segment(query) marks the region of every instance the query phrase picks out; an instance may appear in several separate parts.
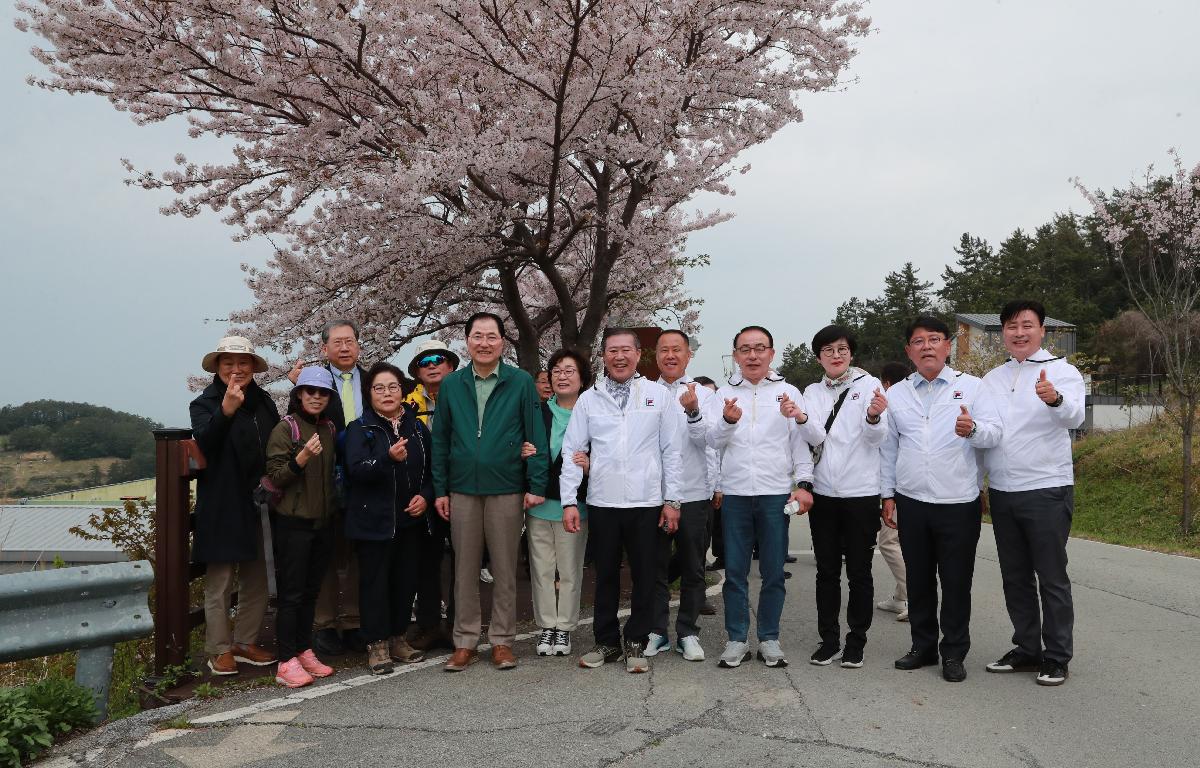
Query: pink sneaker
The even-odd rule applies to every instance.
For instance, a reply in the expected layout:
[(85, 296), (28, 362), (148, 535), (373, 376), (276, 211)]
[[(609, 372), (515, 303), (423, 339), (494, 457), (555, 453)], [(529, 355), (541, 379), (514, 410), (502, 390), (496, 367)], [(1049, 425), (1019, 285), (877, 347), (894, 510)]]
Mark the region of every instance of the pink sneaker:
[(294, 657), (288, 661), (279, 663), (276, 678), (276, 682), (288, 688), (298, 688), (311, 684), (314, 679), (303, 667), (299, 657)]
[(334, 669), (320, 661), (316, 656), (313, 650), (310, 648), (296, 657), (303, 669), (314, 678), (321, 678), (329, 676), (334, 673)]

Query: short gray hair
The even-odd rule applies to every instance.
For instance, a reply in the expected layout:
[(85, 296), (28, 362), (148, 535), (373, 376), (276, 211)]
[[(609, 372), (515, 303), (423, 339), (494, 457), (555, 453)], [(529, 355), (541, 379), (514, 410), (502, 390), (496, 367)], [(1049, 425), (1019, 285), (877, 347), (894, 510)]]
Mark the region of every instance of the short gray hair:
[(335, 329), (339, 327), (347, 326), (351, 328), (356, 341), (359, 341), (360, 331), (357, 323), (347, 318), (336, 318), (326, 323), (321, 333), (322, 343), (328, 343), (331, 332)]

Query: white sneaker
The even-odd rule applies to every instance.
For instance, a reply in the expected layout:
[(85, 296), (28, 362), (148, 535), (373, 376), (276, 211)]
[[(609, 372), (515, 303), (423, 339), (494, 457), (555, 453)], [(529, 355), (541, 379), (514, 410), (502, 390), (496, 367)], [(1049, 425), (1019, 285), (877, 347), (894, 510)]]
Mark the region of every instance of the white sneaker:
[(559, 656), (566, 656), (571, 654), (571, 632), (564, 630), (554, 630), (553, 637), (552, 655)]
[(705, 653), (696, 635), (690, 635), (679, 639), (676, 645), (676, 651), (681, 653), (684, 659), (688, 661), (705, 661)]
[(901, 622), (909, 622), (909, 613), (906, 607), (904, 611), (900, 612), (897, 616), (896, 621)]
[(653, 657), (662, 651), (670, 649), (669, 639), (665, 636), (653, 632), (649, 634), (644, 653), (645, 657)]
[(494, 583), (494, 578), (489, 569), (487, 568), (482, 568), (480, 571), (480, 582), (489, 584)]
[(880, 610), (899, 614), (907, 611), (907, 601), (890, 598), (886, 600), (878, 602), (875, 606)]
[(786, 658), (781, 648), (778, 640), (765, 640), (760, 642), (757, 654), (758, 658), (764, 662), (767, 667), (786, 667), (788, 663)]
[(741, 663), (750, 659), (751, 655), (748, 646), (747, 642), (732, 641), (728, 641), (719, 659), (718, 666), (725, 668), (734, 668), (740, 666)]
[(542, 629), (539, 634), (538, 641), (536, 645), (536, 653), (540, 656), (548, 656), (552, 654), (554, 639), (554, 630), (550, 629)]

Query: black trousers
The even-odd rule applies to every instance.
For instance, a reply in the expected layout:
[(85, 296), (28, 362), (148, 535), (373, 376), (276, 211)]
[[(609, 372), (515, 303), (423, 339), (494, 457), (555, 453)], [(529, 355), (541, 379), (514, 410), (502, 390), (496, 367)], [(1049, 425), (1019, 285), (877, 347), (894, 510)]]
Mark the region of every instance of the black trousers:
[(682, 504), (679, 528), (673, 535), (658, 529), (656, 535), (657, 552), (655, 566), (654, 614), (652, 631), (666, 637), (668, 633), (670, 592), (669, 587), (677, 570), (680, 581), (680, 603), (675, 626), (677, 638), (699, 634), (698, 617), (704, 603), (706, 586), (704, 578), (705, 546), (711, 501), (703, 500)]
[(880, 501), (878, 496), (841, 498), (813, 494), (813, 505), (808, 514), (816, 564), (815, 591), (819, 633), (822, 644), (840, 647), (841, 571), (844, 556), (849, 587), (846, 616), (848, 628), (844, 646), (861, 650), (865, 647), (873, 616), (874, 602), (872, 560), (877, 534), (880, 527)]
[(709, 523), (710, 537), (709, 543), (715, 559), (723, 559), (724, 555), (724, 547), (722, 526), (720, 509), (712, 509), (710, 503), (710, 519)]
[[(970, 648), (971, 591), (976, 551), (981, 527), (981, 506), (979, 498), (966, 503), (936, 504), (923, 502), (897, 494), (895, 498), (898, 512), (898, 533), (908, 577), (908, 603), (912, 649), (926, 655), (937, 649), (943, 659), (964, 659)], [(941, 586), (940, 626), (942, 639), (939, 645), (938, 581)]]
[(1019, 492), (989, 491), (990, 506), (1006, 605), (1014, 630), (1013, 643), (1027, 654), (1066, 664), (1073, 657), (1073, 603), (1071, 585), (1067, 572), (1066, 546), (1073, 515), (1073, 485)]
[(424, 521), (397, 529), (394, 538), (386, 541), (358, 541), (360, 588), (360, 631), (365, 642), (372, 643), (405, 633), (410, 623), (420, 575), (421, 553), (427, 546), (429, 537)]
[(333, 557), (334, 538), (332, 525), (314, 529), (312, 521), (284, 515), (274, 515), (273, 530), (278, 598), (276, 620), (277, 656), (282, 661), (286, 661), (311, 648), (316, 601), (327, 569)]
[[(441, 603), (443, 598), (442, 581), (442, 565), (450, 534), (450, 523), (444, 520), (435, 512), (431, 510), (426, 513), (429, 517), (429, 536), (421, 553), (421, 563), (419, 568), (416, 613), (417, 623), (422, 629), (429, 630), (438, 627), (441, 620)], [(449, 552), (450, 558), (450, 580), (446, 612), (447, 620), (452, 627), (454, 616), (454, 554), (452, 548)]]
[(653, 623), (658, 523), (662, 507), (618, 508), (588, 507), (589, 539), (592, 543), (595, 569), (594, 632), (597, 644), (616, 646), (620, 644), (622, 633), (617, 615), (620, 595), (620, 566), (623, 553), (628, 562), (632, 581), (631, 613), (625, 625), (623, 634), (626, 642), (645, 643)]

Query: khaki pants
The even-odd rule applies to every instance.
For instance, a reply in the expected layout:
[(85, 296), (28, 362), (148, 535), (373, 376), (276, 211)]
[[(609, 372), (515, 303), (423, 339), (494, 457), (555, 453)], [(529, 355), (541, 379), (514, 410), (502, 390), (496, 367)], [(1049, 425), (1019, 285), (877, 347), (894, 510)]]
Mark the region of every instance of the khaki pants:
[(896, 582), (893, 598), (897, 600), (907, 601), (906, 571), (898, 536), (897, 530), (882, 525), (877, 535), (877, 547), (891, 571)]
[[(205, 652), (212, 657), (230, 651), (232, 643), (252, 645), (257, 643), (268, 601), (267, 575), (263, 554), (262, 535), (258, 534), (257, 550), (258, 556), (255, 561), (236, 563), (209, 563), (206, 568), (204, 598), (205, 622)], [(232, 627), (229, 616), (231, 597), (236, 587), (238, 594), (237, 621)]]
[[(579, 619), (583, 563), (587, 537), (587, 520), (581, 520), (581, 530), (577, 533), (569, 533), (564, 530), (562, 522), (542, 519), (527, 514), (526, 523), (528, 541), (534, 618), (539, 628), (575, 631)], [(560, 575), (557, 592), (555, 588), (555, 571)]]
[(314, 631), (329, 629), (341, 630), (356, 629), (360, 627), (359, 608), (359, 574), (357, 553), (352, 543), (344, 537), (344, 519), (339, 515), (333, 522), (334, 557), (325, 574), (317, 600), (314, 617)]
[(489, 633), (491, 645), (512, 645), (516, 634), (516, 616), (515, 612), (517, 559), (523, 517), (523, 494), (513, 494), (478, 496), (451, 493), (451, 538), (455, 554), (455, 615), (453, 639), (456, 648), (475, 649), (479, 642), (482, 622), (479, 588), (479, 575), (485, 543), (490, 556), (490, 569), (494, 577)]

